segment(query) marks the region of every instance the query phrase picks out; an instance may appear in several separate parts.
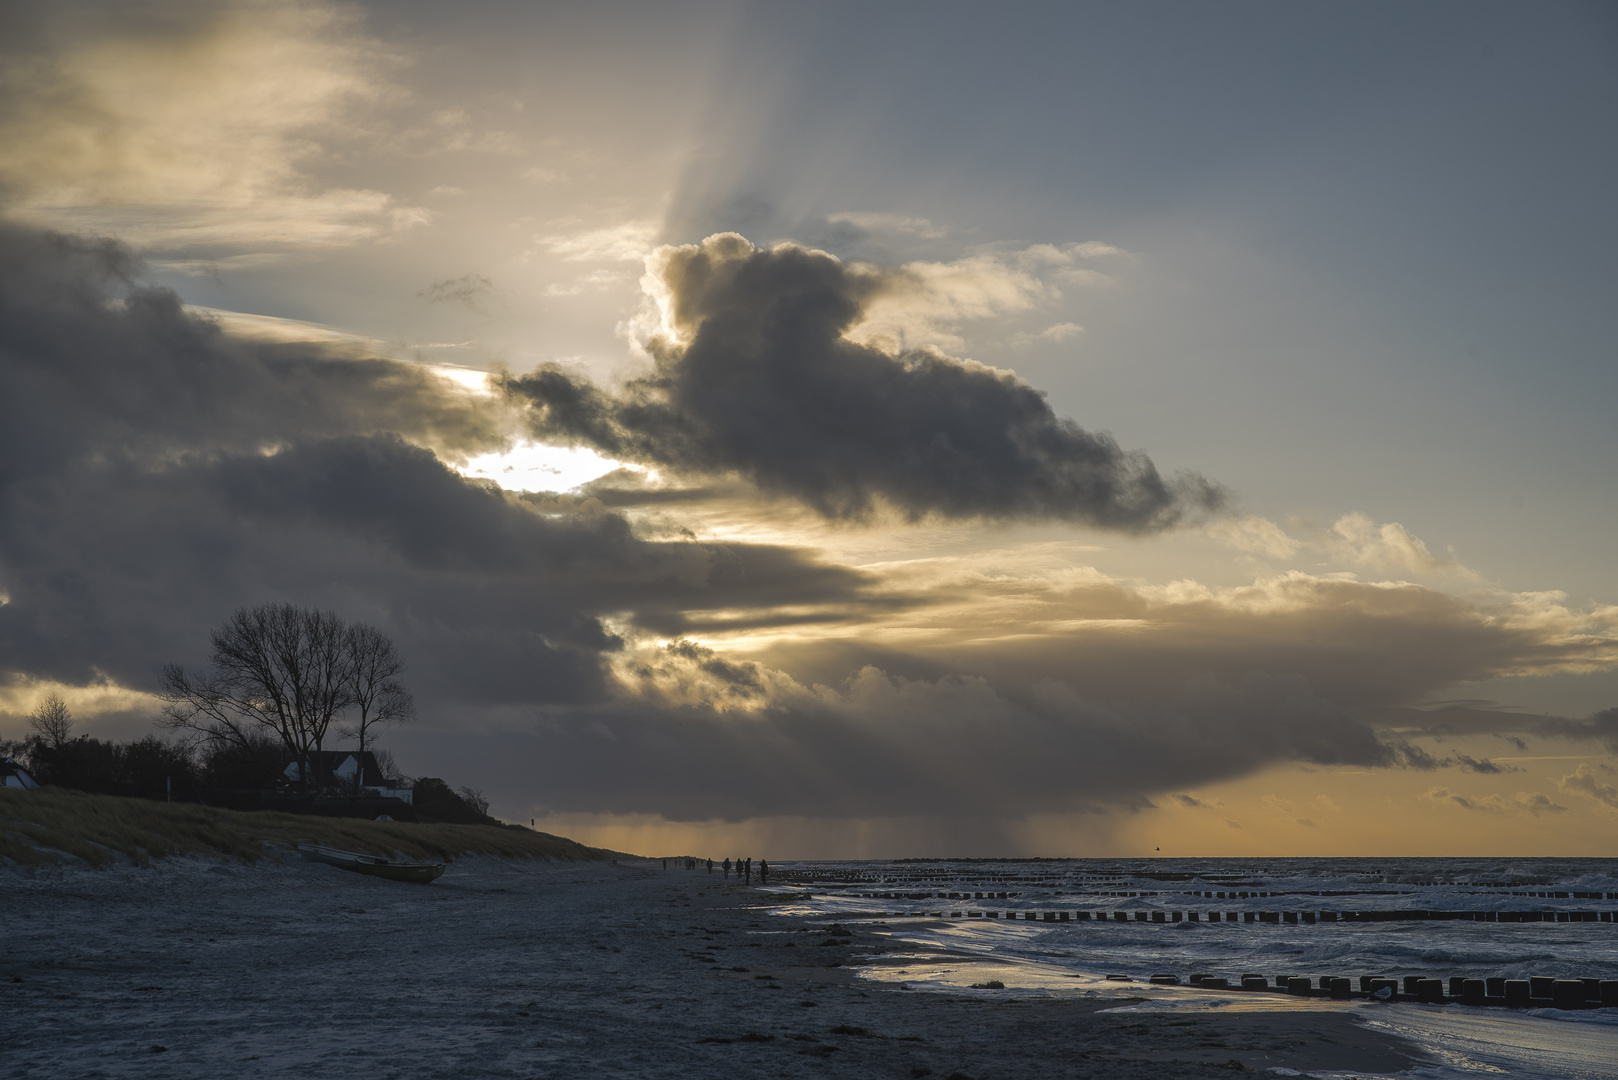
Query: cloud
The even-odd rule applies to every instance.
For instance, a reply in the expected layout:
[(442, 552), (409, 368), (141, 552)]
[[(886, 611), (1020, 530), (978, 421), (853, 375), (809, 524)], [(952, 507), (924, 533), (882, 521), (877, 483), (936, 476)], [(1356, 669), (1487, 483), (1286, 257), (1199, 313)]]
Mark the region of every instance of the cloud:
[(1497, 763), (1487, 758), (1475, 759), (1467, 755), (1459, 753), (1454, 753), (1448, 757), (1458, 767), (1465, 771), (1480, 774), (1496, 775), (1522, 771), (1519, 767)]
[(653, 249), (659, 229), (658, 223), (648, 219), (638, 219), (616, 225), (567, 233), (542, 236), (534, 238), (552, 253), (567, 261), (583, 262), (602, 261), (610, 262), (641, 261)]
[(886, 232), (926, 239), (940, 239), (948, 234), (948, 229), (937, 225), (924, 218), (884, 213), (850, 212), (841, 212), (828, 215), (825, 220), (834, 224), (847, 223), (867, 232)]
[(1026, 253), (979, 253), (948, 262), (913, 261), (896, 268), (881, 268), (865, 263), (853, 264), (845, 271), (851, 279), (865, 279), (858, 315), (843, 331), (850, 340), (892, 352), (925, 345), (960, 350), (967, 345), (960, 332), (964, 323), (1024, 313), (1059, 297), (1061, 293), (1042, 279), (1043, 260), (1026, 258)]
[(1428, 799), (1470, 811), (1506, 814), (1526, 814), (1536, 818), (1545, 814), (1560, 814), (1569, 812), (1567, 807), (1554, 803), (1548, 796), (1538, 792), (1519, 792), (1514, 795), (1492, 794), (1481, 797), (1467, 797), (1442, 786), (1428, 789), (1424, 796)]
[[(364, 339), (298, 323), (245, 335), (242, 320), (197, 317), (165, 291), (141, 286), (138, 263), (120, 246), (0, 225), (0, 633), (0, 686), (110, 687), (98, 700), (137, 702), (163, 660), (199, 661), (207, 632), (235, 607), (277, 599), (326, 607), (382, 627), (399, 641), (424, 716), (417, 746), (475, 748), (490, 783), (570, 812), (643, 813), (694, 821), (761, 816), (1013, 819), (1024, 814), (1126, 808), (1283, 762), (1375, 768), (1485, 768), (1486, 759), (1438, 758), (1413, 742), (1436, 715), (1378, 729), (1380, 713), (1467, 678), (1614, 663), (1613, 613), (1575, 611), (1541, 593), (1479, 605), (1419, 585), (1284, 573), (1234, 587), (1118, 580), (1064, 559), (1060, 569), (997, 559), (940, 557), (858, 568), (785, 544), (696, 540), (677, 517), (707, 498), (735, 508), (753, 496), (736, 480), (757, 433), (815, 455), (781, 464), (769, 483), (797, 482), (790, 468), (845, 467), (868, 498), (991, 516), (1009, 505), (976, 493), (996, 482), (1041, 512), (1072, 448), (1090, 445), (1015, 377), (930, 352), (899, 357), (840, 339), (872, 279), (801, 248), (695, 257), (662, 273), (669, 330), (654, 346), (654, 373), (614, 394), (550, 368), (521, 381), (554, 380), (520, 397), (479, 392), (432, 369), (377, 356)], [(552, 429), (707, 477), (699, 490), (597, 485), (573, 495), (517, 494), (460, 475), (450, 466), (510, 448), (532, 430), (536, 400)], [(1044, 448), (1044, 454), (984, 458), (963, 494), (907, 488), (915, 476), (871, 460), (912, 453), (920, 430), (966, 431), (965, 446)], [(1080, 519), (1113, 521), (1104, 501)]]
[(604, 288), (625, 280), (629, 276), (621, 272), (599, 269), (585, 274), (567, 283), (553, 283), (545, 288), (544, 296), (571, 296), (578, 295), (590, 290)]
[(444, 710), (606, 700), (612, 696), (609, 658), (625, 646), (617, 627), (672, 622), (686, 610), (728, 610), (767, 624), (776, 610), (789, 622), (812, 610), (851, 612), (869, 601), (890, 612), (903, 598), (873, 596), (869, 575), (819, 563), (810, 553), (761, 545), (642, 540), (623, 517), (590, 500), (529, 499), (459, 476), (445, 462), (507, 447), (519, 429), (506, 403), (420, 366), (376, 357), (347, 340), (243, 337), (185, 311), (171, 293), (138, 284), (138, 264), (119, 246), (0, 224), (0, 589), (0, 683), (29, 679), (143, 690), (164, 660), (197, 661), (207, 631), (236, 607), (275, 599), (329, 607), (388, 629), (411, 659), (411, 684), (425, 703)]
[[(1450, 685), (1508, 675), (1549, 674), (1618, 666), (1618, 611), (1564, 609), (1552, 620), (1534, 604), (1526, 621), (1511, 601), (1481, 604), (1412, 583), (1358, 581), (1291, 571), (1235, 586), (1213, 586), (1187, 580), (1159, 583), (1117, 580), (1098, 573), (989, 572), (969, 561), (940, 560), (910, 565), (894, 582), (937, 598), (924, 628), (908, 629), (888, 640), (877, 627), (863, 635), (866, 647), (892, 645), (956, 670), (994, 671), (1002, 681), (1035, 683), (1052, 671), (1100, 696), (1132, 695), (1155, 681), (1174, 687), (1207, 673), (1229, 684), (1254, 670), (1301, 674), (1321, 697), (1377, 717), (1379, 723), (1411, 734), (1446, 730), (1451, 714), (1390, 709), (1430, 697)], [(1466, 731), (1519, 730), (1525, 718), (1499, 712), (1474, 716)]]
[(1539, 723), (1535, 725), (1536, 729), (1546, 735), (1583, 740), (1600, 740), (1612, 753), (1618, 753), (1618, 707), (1598, 711), (1583, 721), (1560, 718), (1541, 718)]
[(1214, 539), (1245, 553), (1281, 562), (1305, 552), (1335, 565), (1360, 571), (1391, 572), (1432, 579), (1442, 579), (1476, 587), (1484, 585), (1479, 575), (1461, 563), (1451, 552), (1445, 556), (1434, 556), (1426, 544), (1397, 522), (1377, 523), (1364, 513), (1354, 512), (1340, 516), (1330, 528), (1323, 529), (1294, 521), (1303, 537), (1293, 536), (1275, 522), (1259, 516), (1233, 517), (1213, 521), (1205, 529)]
[(1558, 784), (1560, 790), (1584, 795), (1614, 809), (1618, 809), (1618, 787), (1602, 782), (1595, 774), (1595, 770), (1588, 763), (1581, 763), (1574, 772), (1561, 778)]
[(1392, 522), (1379, 525), (1366, 515), (1356, 512), (1341, 516), (1326, 533), (1317, 537), (1315, 541), (1347, 564), (1416, 574), (1451, 574), (1470, 579), (1476, 579), (1475, 572), (1461, 564), (1452, 553), (1442, 557), (1433, 555), (1424, 542), (1412, 535), (1400, 523)]
[(477, 273), (467, 273), (457, 277), (441, 279), (420, 292), (418, 296), (430, 303), (446, 303), (457, 304), (475, 312), (482, 312), (485, 306), (495, 295), (493, 283), (489, 278)]
[[(806, 685), (755, 663), (714, 666), (721, 657), (684, 641), (649, 655), (627, 651), (617, 663), (629, 673), (635, 696), (617, 705), (548, 711), (538, 732), (502, 742), (502, 756), (534, 771), (530, 784), (548, 810), (578, 812), (655, 812), (677, 820), (734, 819), (759, 815), (809, 815), (826, 818), (899, 815), (1021, 817), (1030, 813), (1145, 806), (1143, 792), (1236, 775), (1264, 760), (1304, 760), (1320, 763), (1386, 764), (1389, 756), (1370, 731), (1313, 695), (1298, 680), (1255, 675), (1232, 687), (1202, 682), (1161, 703), (1095, 701), (1052, 683), (1029, 695), (1014, 695), (982, 678), (949, 675), (908, 680), (869, 666), (838, 686)], [(714, 783), (691, 783), (692, 776), (714, 777)]]
[(1239, 551), (1275, 559), (1288, 559), (1298, 552), (1300, 545), (1279, 526), (1265, 518), (1250, 515), (1242, 518), (1221, 518), (1205, 526), (1205, 531), (1212, 537)]
[(1130, 254), (1123, 249), (1101, 241), (1089, 241), (1072, 245), (1067, 249), (1071, 254), (1080, 258), (1089, 259), (1101, 258), (1111, 256), (1126, 256)]
[(1183, 793), (1179, 793), (1169, 796), (1182, 806), (1189, 808), (1207, 808), (1209, 804), (1189, 794)]
[(698, 245), (662, 248), (650, 264), (647, 287), (660, 306), (661, 331), (647, 343), (655, 367), (614, 394), (554, 366), (503, 381), (511, 400), (527, 404), (536, 438), (589, 443), (610, 456), (703, 477), (738, 473), (767, 493), (795, 498), (832, 519), (859, 519), (886, 505), (906, 517), (1066, 519), (1135, 533), (1161, 530), (1223, 501), (1221, 489), (1193, 473), (1165, 480), (1147, 456), (1057, 417), (1039, 392), (1011, 373), (926, 349), (892, 355), (846, 337), (872, 299), (906, 276), (846, 266), (828, 255), (786, 244), (762, 251), (735, 234), (719, 234)]
[(10, 217), (65, 229), (109, 233), (150, 248), (194, 250), (243, 247), (269, 252), (350, 244), (421, 225), (430, 215), (379, 191), (323, 186), (310, 175), (328, 138), (351, 135), (355, 115), (386, 94), (385, 55), (344, 10), (320, 3), (202, 3), (184, 5), (103, 4), (41, 5), (9, 18), (0, 57), (7, 75), (0, 85), (0, 187), (7, 192)]
[(1084, 333), (1084, 328), (1078, 324), (1070, 322), (1064, 322), (1050, 326), (1040, 333), (1031, 335), (1021, 332), (1014, 334), (1010, 340), (1013, 345), (1027, 345), (1039, 341), (1058, 343)]

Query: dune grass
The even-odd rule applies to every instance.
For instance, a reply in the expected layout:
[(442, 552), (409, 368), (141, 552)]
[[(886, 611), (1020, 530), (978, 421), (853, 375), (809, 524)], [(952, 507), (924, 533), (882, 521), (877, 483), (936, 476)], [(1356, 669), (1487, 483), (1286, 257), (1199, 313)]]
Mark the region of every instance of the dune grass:
[(263, 812), (243, 812), (186, 804), (167, 805), (152, 800), (88, 794), (64, 789), (48, 788), (30, 791), (0, 788), (0, 856), (27, 866), (61, 863), (66, 855), (102, 869), (124, 857), (138, 866), (153, 860), (186, 855), (221, 856), (249, 863), (286, 852), (301, 840), (388, 857), (447, 860), (466, 855), (592, 860), (623, 857), (621, 853), (586, 847), (572, 840), (530, 830), (482, 825), (421, 824)]

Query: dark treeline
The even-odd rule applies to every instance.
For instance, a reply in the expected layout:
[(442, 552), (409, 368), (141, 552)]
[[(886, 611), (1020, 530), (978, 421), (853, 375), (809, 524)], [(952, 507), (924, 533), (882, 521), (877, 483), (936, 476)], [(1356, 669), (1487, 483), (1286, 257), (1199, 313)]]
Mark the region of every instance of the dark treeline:
[[(240, 743), (167, 741), (153, 734), (123, 743), (72, 733), (72, 720), (60, 699), (53, 693), (29, 720), (36, 733), (22, 741), (0, 744), (0, 750), (19, 761), (38, 783), (96, 793), (163, 799), (171, 793), (174, 798), (193, 802), (207, 789), (270, 788), (284, 783), (288, 758), (280, 740), (259, 732)], [(391, 756), (384, 750), (376, 755), (386, 771), (393, 773)], [(397, 777), (400, 787), (412, 786), (409, 778)], [(42, 725), (41, 716), (56, 722)]]
[(194, 801), (201, 786), (227, 786), (221, 773), (237, 765), (218, 755), (202, 761), (185, 746), (150, 736), (123, 744), (82, 735), (55, 743), (37, 735), (17, 743), (8, 743), (4, 750), (25, 766), (36, 782), (101, 794), (125, 795), (164, 799), (170, 783), (175, 797)]
[[(333, 613), (281, 603), (241, 609), (211, 633), (210, 666), (197, 673), (173, 663), (163, 668), (160, 695), (166, 704), (156, 725), (182, 734), (171, 743), (154, 735), (122, 744), (74, 734), (74, 720), (60, 695), (49, 693), (27, 720), (33, 734), (20, 743), (0, 743), (0, 751), (19, 758), (37, 782), (102, 794), (217, 802), (243, 810), (318, 803), (318, 812), (362, 813), (362, 806), (334, 807), (334, 800), (354, 803), (397, 798), (389, 790), (412, 789), (408, 817), (451, 823), (494, 823), (482, 793), (466, 786), (457, 791), (437, 777), (406, 778), (374, 740), (380, 726), (410, 721), (416, 709), (400, 678), (405, 666), (392, 640), (376, 628), (347, 621)], [(348, 751), (327, 751), (327, 741), (355, 740), (362, 766), (341, 776), (334, 773)], [(379, 809), (403, 810), (398, 801)]]
[[(74, 733), (72, 716), (59, 696), (51, 693), (28, 720), (35, 733), (20, 741), (0, 741), (0, 756), (15, 758), (39, 784), (100, 794), (202, 803), (224, 791), (295, 789), (302, 785), (289, 784), (285, 775), (290, 756), (280, 739), (266, 732), (251, 732), (241, 741), (167, 741), (153, 734), (123, 743)], [(489, 803), (481, 792), (466, 786), (457, 791), (439, 777), (410, 777), (399, 772), (390, 753), (373, 745), (371, 750), (389, 788), (412, 789), (412, 807), (420, 820), (460, 824), (499, 824), (487, 814)], [(336, 787), (329, 794), (340, 797), (352, 793)]]

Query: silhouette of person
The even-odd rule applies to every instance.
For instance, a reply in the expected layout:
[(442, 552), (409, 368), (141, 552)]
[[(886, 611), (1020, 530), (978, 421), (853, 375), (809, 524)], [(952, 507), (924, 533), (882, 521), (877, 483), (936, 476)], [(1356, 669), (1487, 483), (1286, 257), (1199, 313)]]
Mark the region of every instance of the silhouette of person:
[(768, 868), (767, 860), (761, 859), (759, 871), (760, 875), (761, 885), (767, 884)]
[(714, 867), (713, 859), (709, 858), (706, 861), (706, 865), (707, 871), (710, 875)]
[(751, 881), (752, 869), (750, 856), (744, 863), (745, 867), (746, 883), (750, 885)]
[(723, 866), (724, 878), (728, 879), (731, 867), (731, 861), (728, 857), (724, 859), (722, 866)]

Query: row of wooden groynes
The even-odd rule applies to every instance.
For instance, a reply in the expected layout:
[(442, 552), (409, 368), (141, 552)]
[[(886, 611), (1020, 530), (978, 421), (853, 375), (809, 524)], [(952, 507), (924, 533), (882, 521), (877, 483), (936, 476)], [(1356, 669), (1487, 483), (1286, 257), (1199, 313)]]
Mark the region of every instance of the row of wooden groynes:
[[(1274, 992), (1341, 999), (1368, 998), (1441, 1004), (1446, 1003), (1523, 1008), (1544, 1007), (1567, 1009), (1618, 1007), (1618, 980), (1533, 977), (1526, 979), (1451, 977), (1447, 987), (1442, 979), (1413, 975), (1399, 979), (1375, 976), (1360, 976), (1357, 988), (1349, 978), (1323, 977), (1315, 981), (1305, 977), (1281, 976), (1272, 983), (1263, 975), (1243, 974), (1236, 986), (1227, 978), (1193, 974), (1186, 982), (1204, 989)], [(1177, 985), (1181, 980), (1175, 975), (1153, 975), (1150, 983)]]
[[(1516, 923), (1618, 923), (1618, 911), (1477, 911), (1373, 910), (1349, 912), (1326, 911), (1278, 912), (1253, 911), (1207, 912), (1207, 922), (1290, 924), (1314, 925), (1319, 923), (1409, 921), (1462, 921)], [(869, 913), (867, 917), (886, 916), (981, 918), (1050, 922), (1137, 922), (1162, 924), (1203, 921), (1203, 913), (1171, 911), (1004, 911), (954, 911)]]

